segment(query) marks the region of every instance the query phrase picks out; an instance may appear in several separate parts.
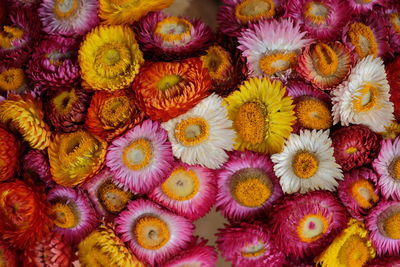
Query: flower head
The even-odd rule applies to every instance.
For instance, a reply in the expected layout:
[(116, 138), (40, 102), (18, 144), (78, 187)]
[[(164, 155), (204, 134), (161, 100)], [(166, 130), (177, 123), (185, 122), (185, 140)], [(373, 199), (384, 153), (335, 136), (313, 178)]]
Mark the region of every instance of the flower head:
[(137, 104), (137, 100), (134, 96), (133, 93), (126, 90), (118, 90), (118, 91), (111, 93), (103, 91), (97, 91), (93, 96), (87, 114), (87, 118), (85, 124), (89, 132), (107, 141), (111, 141), (115, 137), (119, 135), (128, 129), (140, 123), (144, 117), (144, 113), (139, 108)]
[(146, 0), (125, 0), (121, 1), (107, 0), (99, 0), (100, 6), (99, 13), (99, 17), (107, 24), (132, 24), (137, 21), (148, 13), (154, 11), (158, 11), (168, 7), (173, 3), (173, 0), (154, 0), (150, 1)]
[(285, 262), (285, 256), (276, 246), (274, 240), (274, 236), (270, 229), (267, 226), (257, 222), (251, 224), (243, 222), (236, 225), (225, 225), (225, 229), (219, 229), (217, 235), (217, 241), (218, 248), (225, 259), (232, 262), (234, 267), (258, 267), (267, 266), (282, 267)]
[(337, 89), (332, 91), (332, 95), (334, 123), (341, 122), (341, 125), (346, 126), (350, 124), (364, 124), (374, 131), (381, 132), (385, 130), (385, 126), (388, 126), (394, 118), (393, 113), (394, 110), (393, 105), (389, 100), (390, 96), (389, 92), (390, 88), (387, 79), (382, 59), (371, 56), (367, 56), (358, 62), (352, 70), (347, 80), (340, 84)]
[(17, 179), (16, 181), (0, 183), (0, 219), (0, 233), (5, 241), (14, 247), (21, 249), (25, 249), (31, 246), (38, 241), (43, 239), (50, 230), (51, 222), (47, 214), (47, 207), (43, 196), (23, 182)]
[(378, 157), (374, 160), (372, 164), (375, 170), (380, 177), (378, 183), (380, 190), (382, 194), (385, 199), (392, 199), (400, 201), (400, 141), (400, 137), (395, 138), (397, 139), (392, 140), (388, 139), (381, 142), (381, 148)]
[(337, 164), (333, 155), (334, 151), (332, 147), (332, 142), (329, 136), (329, 130), (325, 131), (315, 131), (303, 130), (298, 134), (291, 134), (289, 138), (286, 142), (282, 152), (271, 156), (272, 161), (275, 163), (274, 168), (276, 175), (280, 178), (280, 182), (283, 192), (290, 194), (296, 192), (304, 193), (315, 190), (322, 189), (331, 191), (335, 191), (338, 184), (337, 180), (342, 180), (343, 176), (339, 163)]
[(219, 170), (218, 175), (217, 209), (221, 211), (224, 216), (231, 220), (251, 219), (266, 213), (270, 209), (272, 205), (282, 194), (282, 190), (273, 170), (273, 165), (268, 156), (246, 151), (244, 152), (236, 152), (232, 153), (228, 162)]
[(43, 0), (41, 6), (38, 10), (39, 16), (44, 26), (43, 30), (49, 34), (70, 36), (83, 35), (98, 24), (99, 20), (97, 15), (98, 9), (98, 2), (95, 0), (70, 0), (66, 1), (50, 0)]
[(125, 88), (131, 84), (139, 70), (140, 66), (144, 62), (142, 54), (136, 41), (133, 31), (128, 26), (108, 26), (102, 25), (91, 30), (85, 37), (80, 47), (78, 60), (80, 65), (82, 78), (84, 81), (83, 85), (88, 89), (113, 91)]
[(98, 213), (104, 216), (108, 217), (112, 217), (120, 212), (125, 209), (129, 201), (133, 198), (133, 194), (129, 191), (126, 191), (119, 187), (113, 182), (114, 176), (109, 168), (105, 167), (102, 171), (95, 176), (84, 183), (82, 187), (88, 192), (88, 195), (94, 207)]
[(171, 173), (164, 182), (150, 193), (149, 198), (155, 202), (173, 211), (177, 214), (188, 218), (194, 220), (201, 218), (211, 209), (215, 202), (215, 197), (217, 193), (217, 187), (214, 172), (206, 168), (196, 165), (189, 165), (182, 163), (175, 163)]
[(383, 15), (386, 19), (388, 23), (389, 27), (389, 39), (391, 47), (393, 47), (395, 52), (399, 52), (400, 50), (400, 4), (393, 1), (393, 4), (388, 7), (389, 8), (384, 9), (384, 13), (382, 13)]
[(18, 94), (22, 93), (26, 91), (28, 87), (27, 80), (24, 70), (22, 68), (8, 67), (0, 66), (0, 90), (8, 94), (11, 93)]
[(327, 43), (319, 42), (319, 43), (308, 45), (298, 59), (299, 63), (296, 70), (303, 78), (319, 88), (325, 90), (332, 90), (347, 77), (350, 72), (353, 62), (353, 57), (351, 53), (342, 43), (338, 42)]
[(68, 243), (78, 243), (100, 224), (97, 215), (85, 193), (79, 188), (74, 189), (63, 187), (54, 187), (48, 194), (47, 198), (50, 203), (50, 209), (49, 214), (54, 224), (54, 231), (62, 235)]
[(79, 46), (79, 42), (73, 38), (68, 38), (55, 35), (50, 35), (44, 39), (36, 46), (29, 64), (28, 70), (27, 72), (30, 79), (35, 83), (41, 86), (48, 87), (64, 87), (75, 86), (79, 81), (80, 74), (77, 59), (77, 50)]
[(390, 101), (393, 103), (394, 107), (394, 115), (396, 119), (396, 120), (400, 120), (400, 56), (399, 56), (391, 63), (387, 65), (386, 66), (385, 71), (386, 69), (387, 79), (390, 86)]
[(71, 133), (55, 135), (50, 145), (48, 150), (50, 166), (53, 179), (59, 185), (71, 187), (81, 184), (87, 179), (94, 176), (102, 168), (106, 153), (107, 143), (99, 138), (90, 134), (84, 130)]
[(294, 123), (295, 119), (292, 102), (292, 98), (285, 96), (286, 92), (286, 88), (278, 81), (271, 81), (267, 79), (251, 78), (243, 83), (238, 90), (225, 98), (225, 102), (228, 112), (228, 118), (233, 121), (233, 127), (237, 133), (236, 142), (233, 147), (238, 150), (244, 150), (246, 149), (262, 153), (276, 153), (281, 151), (285, 139), (289, 136), (292, 129), (291, 125)]
[(207, 96), (207, 92), (211, 87), (211, 79), (208, 73), (207, 69), (203, 68), (201, 60), (197, 58), (192, 58), (175, 62), (159, 62), (147, 63), (142, 67), (140, 72), (135, 79), (132, 87), (137, 94), (140, 100), (141, 107), (152, 120), (158, 120), (163, 122), (183, 114), (196, 105), (200, 101)]
[(369, 239), (367, 231), (364, 224), (353, 219), (351, 219), (348, 224), (347, 228), (342, 231), (333, 241), (315, 260), (319, 264), (323, 267), (335, 266), (336, 267), (345, 267), (349, 266), (356, 267), (360, 267), (365, 266), (366, 262), (374, 258), (376, 254), (374, 247)]
[(7, 125), (14, 131), (19, 132), (24, 140), (34, 149), (44, 150), (49, 144), (50, 140), (50, 131), (47, 125), (43, 120), (43, 114), (40, 103), (30, 95), (21, 96), (15, 95), (10, 95), (7, 100), (0, 102), (0, 123)]
[(297, 58), (303, 47), (310, 43), (311, 39), (305, 39), (305, 32), (301, 32), (300, 27), (298, 24), (289, 19), (284, 19), (279, 21), (275, 20), (267, 21), (262, 21), (251, 26), (240, 34), (242, 35), (238, 39), (239, 44), (238, 48), (242, 51), (242, 56), (246, 58), (250, 77), (286, 77), (297, 64)]
[(181, 17), (169, 16), (161, 12), (154, 13), (150, 13), (139, 21), (135, 27), (136, 37), (146, 57), (158, 61), (161, 59), (166, 60), (174, 60), (197, 56), (205, 50), (212, 44), (213, 37), (211, 28), (207, 26), (207, 24), (197, 19), (192, 20)]
[(314, 191), (303, 195), (297, 194), (285, 196), (279, 203), (274, 206), (275, 215), (271, 217), (272, 231), (274, 234), (274, 239), (280, 250), (285, 251), (287, 256), (301, 259), (318, 255), (335, 237), (346, 225), (348, 218), (346, 210), (336, 198), (333, 194), (327, 191)]
[(110, 225), (101, 225), (87, 236), (86, 238), (79, 243), (78, 257), (81, 264), (85, 267), (109, 266), (122, 267), (145, 267), (145, 264), (139, 261), (130, 251), (116, 234)]
[(232, 121), (227, 118), (227, 112), (226, 107), (222, 105), (223, 98), (213, 94), (199, 102), (195, 107), (184, 114), (170, 120), (162, 124), (162, 127), (168, 131), (168, 135), (172, 145), (172, 149), (175, 156), (184, 162), (190, 164), (199, 164), (212, 169), (220, 167), (228, 158), (226, 151), (233, 150), (234, 139), (236, 135), (232, 127)]
[(19, 166), (19, 162), (18, 160), (20, 152), (20, 145), (18, 139), (11, 133), (1, 127), (0, 128), (0, 182), (5, 181), (13, 177), (17, 170)]
[(192, 240), (192, 233), (194, 229), (194, 225), (187, 219), (176, 215), (168, 211), (162, 209), (151, 201), (140, 199), (129, 203), (127, 210), (121, 212), (115, 221), (117, 225), (116, 229), (122, 240), (127, 243), (133, 252), (138, 258), (151, 264), (151, 265), (158, 264), (167, 258), (178, 253), (187, 247)]
[(370, 11), (374, 11), (380, 7), (384, 7), (388, 0), (348, 0), (350, 11), (355, 14), (366, 14), (370, 15), (372, 12)]
[(88, 94), (84, 91), (80, 89), (76, 88), (61, 88), (63, 89), (52, 90), (48, 90), (45, 97), (46, 101), (44, 101), (44, 109), (47, 119), (52, 127), (58, 132), (72, 132), (76, 131), (82, 127), (85, 121), (88, 107), (90, 99)]
[(348, 210), (351, 215), (358, 220), (363, 221), (368, 212), (379, 200), (379, 189), (377, 186), (378, 177), (374, 171), (365, 167), (357, 169), (352, 169), (350, 172), (344, 173), (344, 180), (339, 182), (338, 191), (338, 195), (343, 204)]
[(114, 181), (125, 189), (141, 193), (147, 193), (154, 189), (156, 186), (160, 185), (172, 169), (173, 156), (170, 142), (168, 140), (166, 131), (162, 129), (159, 123), (147, 120), (141, 124), (133, 128), (120, 137), (114, 139), (108, 149), (106, 164), (114, 174)]
[(50, 187), (54, 185), (54, 181), (52, 179), (47, 153), (41, 150), (30, 150), (22, 159), (22, 175), (26, 180), (30, 180), (34, 182), (38, 182), (39, 181), (44, 182), (46, 186)]

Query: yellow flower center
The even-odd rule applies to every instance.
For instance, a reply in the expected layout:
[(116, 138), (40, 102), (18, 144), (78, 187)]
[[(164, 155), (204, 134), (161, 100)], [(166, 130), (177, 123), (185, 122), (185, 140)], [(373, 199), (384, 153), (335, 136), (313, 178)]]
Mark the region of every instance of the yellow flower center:
[(346, 149), (346, 153), (350, 154), (354, 154), (354, 153), (358, 152), (358, 149), (355, 147), (350, 147)]
[(327, 44), (322, 43), (318, 43), (313, 49), (313, 62), (316, 69), (319, 74), (324, 76), (328, 76), (333, 75), (337, 71), (339, 63), (338, 64), (339, 61), (338, 57), (335, 51)]
[(104, 209), (111, 213), (117, 214), (125, 208), (127, 204), (131, 199), (133, 195), (129, 192), (123, 190), (114, 184), (110, 181), (107, 181), (100, 186), (97, 193), (97, 196), (101, 204)]
[(162, 91), (166, 91), (171, 88), (178, 84), (182, 81), (182, 77), (178, 75), (166, 75), (157, 82), (156, 87), (158, 90)]
[(94, 67), (97, 73), (103, 76), (108, 78), (112, 78), (124, 73), (130, 66), (132, 57), (131, 58), (131, 53), (130, 49), (125, 46), (124, 43), (114, 42), (110, 42), (105, 44), (96, 51), (95, 62)]
[(372, 2), (376, 0), (356, 0), (357, 3), (362, 4), (367, 4)]
[(391, 175), (396, 181), (400, 181), (400, 158), (395, 158), (389, 166), (389, 170), (391, 174)]
[(397, 212), (387, 218), (386, 219), (383, 226), (384, 227), (384, 231), (387, 237), (393, 239), (400, 239), (400, 212)]
[(172, 43), (176, 45), (179, 44), (184, 44), (191, 40), (191, 33), (193, 26), (188, 20), (172, 16), (164, 19), (162, 21), (158, 22), (155, 30), (155, 34), (160, 37), (161, 37), (164, 42), (168, 43)]
[(368, 241), (364, 239), (357, 235), (353, 235), (349, 237), (341, 247), (338, 254), (338, 258), (339, 262), (345, 266), (358, 267), (362, 267), (370, 258), (369, 248), (366, 243)]
[(60, 19), (65, 19), (70, 17), (75, 14), (78, 8), (78, 0), (55, 0), (54, 9), (54, 14)]
[(3, 26), (3, 30), (4, 31), (0, 32), (0, 47), (3, 48), (11, 48), (13, 47), (13, 43), (14, 41), (22, 38), (24, 34), (24, 31), (21, 29), (16, 27), (8, 26)]
[(368, 111), (375, 107), (376, 106), (379, 94), (378, 87), (375, 85), (368, 83), (366, 83), (358, 90), (357, 95), (352, 102), (353, 106), (354, 109), (358, 112), (363, 112)]
[(246, 142), (253, 144), (258, 144), (263, 142), (267, 136), (268, 124), (266, 114), (266, 110), (265, 106), (259, 103), (255, 102), (249, 102), (243, 104), (239, 109), (234, 120), (233, 124), (236, 131), (241, 138)]
[(170, 239), (170, 232), (167, 224), (159, 218), (149, 215), (141, 218), (135, 223), (134, 227), (133, 232), (138, 244), (142, 247), (146, 249), (153, 250), (157, 250), (163, 247)]
[(370, 55), (377, 56), (378, 54), (378, 46), (373, 32), (371, 28), (365, 24), (358, 22), (356, 22), (351, 24), (349, 29), (348, 34), (350, 41), (354, 46), (356, 52), (360, 58)]
[(107, 99), (101, 107), (99, 113), (100, 120), (103, 124), (105, 129), (112, 129), (116, 128), (120, 125), (123, 125), (131, 116), (132, 110), (128, 96), (120, 96), (118, 97), (111, 97)]
[(296, 154), (293, 159), (292, 164), (293, 171), (297, 177), (304, 179), (307, 179), (311, 177), (317, 172), (319, 164), (319, 162), (315, 155), (307, 151), (301, 151)]
[(236, 6), (235, 14), (237, 19), (244, 23), (252, 22), (264, 18), (272, 18), (275, 14), (275, 4), (273, 0), (244, 0)]
[(62, 114), (66, 114), (70, 112), (72, 109), (74, 105), (78, 100), (78, 97), (75, 92), (75, 89), (71, 89), (68, 91), (63, 91), (56, 96), (52, 99), (53, 104), (58, 113)]
[(265, 248), (265, 244), (261, 241), (258, 241), (258, 242), (251, 244), (246, 245), (241, 251), (241, 255), (246, 258), (256, 258), (260, 256), (265, 254), (266, 250)]
[(51, 217), (54, 224), (60, 228), (69, 229), (73, 228), (78, 225), (80, 218), (78, 211), (70, 203), (69, 205), (61, 202), (57, 202), (51, 206), (50, 217)]
[(300, 221), (298, 226), (297, 227), (297, 232), (298, 236), (303, 242), (310, 243), (315, 241), (322, 237), (327, 231), (329, 223), (327, 218), (321, 214), (306, 214)]
[(22, 69), (20, 68), (9, 68), (0, 73), (0, 89), (3, 90), (7, 91), (16, 90), (23, 86), (25, 82), (25, 75)]
[(379, 199), (378, 195), (374, 192), (375, 189), (371, 182), (367, 180), (360, 180), (355, 182), (354, 182), (351, 187), (351, 194), (353, 198), (358, 204), (361, 208), (367, 209), (371, 208)]
[(385, 132), (381, 133), (380, 134), (384, 137), (382, 138), (389, 139), (395, 139), (399, 134), (400, 136), (400, 123), (395, 122), (397, 121), (392, 121), (392, 122), (389, 126), (385, 126)]
[(185, 119), (178, 123), (175, 128), (175, 136), (178, 141), (182, 144), (186, 146), (195, 146), (200, 144), (207, 140), (209, 136), (209, 126), (208, 122), (204, 119), (200, 117), (192, 117)]
[(326, 23), (326, 19), (328, 15), (329, 11), (329, 7), (325, 4), (319, 1), (309, 1), (305, 6), (304, 12), (304, 16), (310, 21), (315, 24), (319, 24), (318, 25)]
[(134, 141), (128, 146), (124, 149), (122, 158), (125, 165), (132, 170), (137, 171), (147, 167), (153, 159), (153, 148), (151, 143), (146, 139), (142, 138)]
[[(66, 136), (61, 140), (60, 145), (60, 161), (64, 164), (76, 162), (77, 158), (82, 158), (91, 157), (93, 152), (92, 153), (93, 147), (97, 148), (98, 144), (96, 143), (96, 139), (93, 138), (89, 133), (85, 132), (75, 132)], [(89, 166), (84, 166), (87, 168), (91, 168), (90, 164)]]
[(318, 99), (309, 97), (304, 97), (299, 100), (296, 104), (295, 111), (299, 124), (303, 127), (310, 129), (316, 129), (318, 130), (323, 129), (327, 129), (331, 127), (333, 122), (330, 110), (324, 102)]
[(247, 168), (236, 172), (233, 176), (230, 185), (231, 194), (236, 200), (240, 205), (251, 208), (259, 207), (263, 205), (270, 197), (273, 189), (273, 185), (267, 175), (262, 169), (257, 169)]
[(264, 73), (268, 75), (269, 76), (271, 76), (279, 72), (287, 70), (295, 66), (297, 62), (297, 54), (294, 52), (290, 52), (286, 53), (281, 53), (267, 54), (262, 57), (260, 61), (260, 66)]
[(195, 172), (193, 170), (187, 169), (183, 167), (179, 167), (174, 169), (170, 176), (164, 182), (161, 187), (163, 193), (171, 199), (179, 201), (185, 201), (194, 198), (199, 191), (200, 186), (199, 179)]
[(390, 22), (392, 27), (397, 34), (400, 34), (400, 14), (397, 12), (395, 12), (390, 14)]
[(203, 63), (203, 67), (208, 69), (210, 75), (213, 80), (220, 80), (228, 78), (224, 76), (227, 70), (231, 65), (230, 57), (229, 53), (219, 46), (212, 46), (207, 50), (207, 54), (203, 56), (201, 56), (201, 59)]

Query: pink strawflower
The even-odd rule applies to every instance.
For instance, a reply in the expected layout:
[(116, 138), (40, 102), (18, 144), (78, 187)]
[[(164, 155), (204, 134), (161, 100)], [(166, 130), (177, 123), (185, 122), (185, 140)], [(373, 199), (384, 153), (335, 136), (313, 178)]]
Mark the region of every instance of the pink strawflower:
[(213, 37), (211, 29), (207, 24), (200, 20), (196, 19), (191, 20), (181, 17), (176, 17), (167, 15), (162, 12), (151, 12), (140, 20), (135, 27), (136, 37), (141, 49), (144, 53), (146, 58), (156, 60), (174, 60), (197, 56), (206, 50), (213, 43)]
[(108, 149), (106, 159), (106, 163), (114, 175), (114, 181), (125, 189), (140, 193), (148, 193), (156, 187), (160, 185), (170, 172), (172, 168), (173, 157), (171, 145), (167, 137), (167, 133), (160, 125), (160, 123), (149, 120), (146, 120), (125, 133), (124, 135), (114, 139)]
[(248, 223), (242, 222), (235, 225), (225, 225), (225, 229), (219, 229), (219, 232), (216, 234), (218, 238), (216, 242), (220, 252), (225, 259), (232, 262), (232, 267), (258, 267), (269, 266), (280, 267), (285, 264), (285, 254), (276, 247), (274, 233), (265, 225), (258, 222)]
[(149, 194), (149, 198), (155, 202), (171, 210), (177, 214), (193, 220), (199, 219), (209, 212), (212, 206), (214, 205), (217, 192), (217, 187), (215, 173), (210, 169), (197, 165), (190, 165), (180, 162), (176, 162), (169, 177), (161, 185), (157, 187)]
[(347, 0), (349, 4), (350, 11), (354, 14), (366, 14), (370, 15), (372, 10), (373, 11), (374, 11), (380, 7), (386, 6), (386, 4), (391, 0)]
[(40, 181), (44, 182), (47, 187), (51, 187), (55, 185), (50, 172), (50, 168), (48, 160), (48, 157), (46, 152), (42, 150), (30, 150), (22, 159), (22, 167), (23, 177), (26, 179), (31, 179), (34, 181)]
[(55, 225), (53, 230), (61, 235), (67, 243), (75, 244), (78, 243), (82, 240), (100, 224), (99, 218), (88, 199), (87, 196), (81, 188), (77, 188), (75, 189), (58, 186), (49, 191), (47, 198), (51, 205), (50, 212), (50, 217), (52, 218)]
[(248, 151), (241, 152), (237, 151), (231, 154), (230, 158), (218, 172), (218, 190), (216, 203), (217, 207), (226, 218), (234, 220), (252, 219), (265, 214), (270, 209), (272, 205), (283, 193), (278, 180), (273, 169), (273, 164), (268, 156)]
[(172, 255), (176, 255), (189, 246), (193, 239), (192, 234), (194, 230), (194, 225), (188, 219), (174, 214), (168, 211), (163, 209), (151, 201), (140, 199), (129, 203), (127, 209), (119, 214), (115, 221), (117, 225), (116, 231), (124, 242), (128, 244), (132, 251), (140, 260), (148, 262), (151, 266), (159, 266), (160, 263)]
[(211, 246), (207, 246), (207, 240), (202, 239), (194, 241), (191, 247), (181, 252), (171, 259), (165, 263), (160, 266), (165, 267), (171, 267), (188, 266), (211, 267), (216, 266), (217, 256), (215, 249)]
[(307, 0), (288, 0), (285, 5), (286, 10), (285, 17), (289, 17), (300, 22), (302, 28), (311, 38), (323, 41), (329, 41), (336, 40), (339, 36), (342, 29), (346, 24), (350, 17), (348, 5), (345, 0), (325, 0), (321, 1)]
[(78, 63), (77, 60), (77, 50), (80, 43), (75, 39), (52, 35), (53, 36), (48, 36), (39, 43), (35, 50), (29, 63), (27, 73), (29, 77), (33, 82), (46, 87), (68, 87), (77, 85), (80, 76)]
[(369, 236), (375, 248), (378, 255), (381, 256), (387, 255), (394, 256), (398, 256), (400, 249), (400, 233), (399, 229), (400, 217), (400, 202), (394, 201), (381, 201), (370, 213), (367, 218), (366, 224), (370, 234)]
[(40, 18), (44, 26), (42, 30), (49, 34), (71, 36), (83, 35), (93, 28), (99, 23), (98, 12), (98, 1), (94, 0), (72, 0), (61, 2), (54, 0), (43, 0), (38, 11)]
[(286, 196), (274, 206), (274, 213), (271, 217), (272, 232), (274, 233), (274, 239), (279, 249), (285, 252), (286, 255), (295, 258), (302, 259), (316, 256), (326, 248), (339, 232), (347, 226), (348, 216), (346, 210), (332, 193), (327, 191), (313, 191), (305, 194), (292, 194)]
[(374, 160), (372, 164), (375, 170), (379, 174), (379, 179), (378, 184), (383, 197), (386, 199), (392, 199), (400, 201), (400, 182), (399, 184), (400, 176), (400, 137), (398, 137), (394, 140), (382, 140), (381, 145), (380, 151), (378, 157)]
[(338, 195), (340, 199), (343, 204), (347, 209), (351, 215), (353, 217), (362, 222), (368, 213), (371, 208), (379, 201), (379, 188), (377, 187), (377, 183), (378, 177), (374, 171), (365, 167), (361, 168), (357, 168), (345, 173), (344, 174), (344, 179), (339, 182), (338, 189)]
[(332, 144), (334, 151), (334, 156), (337, 163), (341, 165), (343, 171), (347, 171), (353, 168), (362, 166), (371, 163), (375, 159), (379, 152), (381, 137), (377, 134), (369, 129), (368, 127), (360, 125), (352, 125), (350, 126), (342, 127), (336, 130), (331, 134)]

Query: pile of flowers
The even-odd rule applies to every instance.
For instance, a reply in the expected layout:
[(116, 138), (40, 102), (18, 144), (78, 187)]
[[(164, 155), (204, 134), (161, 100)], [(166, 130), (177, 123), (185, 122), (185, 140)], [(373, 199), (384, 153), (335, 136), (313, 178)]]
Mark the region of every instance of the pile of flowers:
[[(161, 11), (172, 4), (173, 0), (1, 0), (0, 13), (0, 266), (164, 266), (216, 266), (218, 253), (236, 267), (324, 266), (328, 267), (395, 266), (400, 263), (400, 136), (400, 18), (399, 0), (223, 0), (218, 13), (218, 28), (215, 33), (201, 20), (167, 15)], [(194, 235), (195, 221), (205, 216), (214, 207), (230, 222), (218, 230), (215, 248), (203, 237)]]

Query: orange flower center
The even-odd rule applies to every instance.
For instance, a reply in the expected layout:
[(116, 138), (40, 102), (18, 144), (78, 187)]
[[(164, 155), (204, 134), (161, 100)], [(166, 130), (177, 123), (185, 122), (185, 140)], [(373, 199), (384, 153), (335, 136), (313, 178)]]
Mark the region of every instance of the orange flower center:
[(374, 186), (367, 180), (360, 180), (355, 182), (354, 182), (351, 187), (351, 194), (353, 198), (357, 202), (359, 206), (365, 209), (368, 209), (372, 207), (379, 199), (378, 195), (376, 194), (374, 190), (375, 190)]
[(393, 214), (387, 218), (386, 219), (384, 223), (384, 230), (386, 234), (386, 236), (390, 238), (390, 239), (394, 239), (399, 240), (400, 238), (400, 213), (398, 212)]
[(350, 41), (354, 46), (356, 52), (360, 58), (362, 58), (368, 55), (372, 55), (376, 57), (378, 54), (378, 47), (375, 36), (371, 28), (365, 24), (358, 22), (356, 22), (351, 24), (349, 29), (348, 34)]
[(369, 111), (375, 107), (377, 103), (379, 94), (378, 88), (375, 84), (366, 83), (358, 90), (357, 95), (352, 102), (353, 106), (354, 109), (358, 112), (362, 112)]
[(239, 136), (246, 142), (253, 144), (258, 144), (262, 143), (265, 139), (267, 135), (268, 125), (266, 114), (266, 110), (265, 106), (257, 102), (249, 102), (242, 105), (239, 109), (234, 120), (234, 127)]
[(185, 119), (178, 123), (175, 128), (175, 136), (178, 141), (182, 144), (186, 146), (195, 146), (200, 144), (207, 140), (209, 136), (209, 126), (208, 122), (204, 119), (200, 117), (192, 117)]
[(305, 6), (304, 11), (304, 15), (307, 19), (313, 23), (318, 25), (326, 23), (326, 19), (328, 15), (330, 10), (328, 6), (322, 2), (318, 1), (309, 1)]
[(117, 214), (125, 208), (127, 204), (132, 198), (132, 193), (123, 190), (114, 184), (110, 181), (107, 181), (100, 186), (97, 193), (97, 196), (101, 204), (104, 209), (111, 213)]
[(297, 102), (295, 107), (295, 111), (297, 119), (299, 124), (304, 127), (310, 129), (316, 129), (318, 130), (323, 129), (327, 129), (331, 127), (333, 122), (330, 110), (325, 103), (318, 99), (309, 97), (304, 97)]
[(170, 45), (168, 44), (179, 45), (183, 45), (190, 41), (191, 37), (192, 28), (193, 28), (192, 24), (188, 20), (172, 16), (166, 18), (159, 22), (158, 22), (155, 30), (155, 34), (160, 37), (161, 37), (164, 42), (164, 45)]
[(63, 91), (56, 96), (52, 99), (53, 104), (58, 113), (62, 114), (66, 114), (70, 112), (72, 109), (74, 105), (78, 100), (78, 97), (75, 92), (75, 89), (69, 89), (71, 90), (66, 91), (68, 90)]
[(392, 27), (397, 34), (400, 34), (400, 14), (397, 12), (390, 14), (390, 22)]
[(319, 43), (314, 47), (313, 52), (313, 62), (315, 67), (319, 74), (325, 76), (329, 76), (334, 74), (337, 72), (339, 64), (339, 60), (337, 55), (335, 51), (327, 44), (321, 43)]
[(196, 173), (192, 170), (183, 167), (179, 167), (174, 169), (170, 176), (165, 180), (161, 187), (163, 193), (171, 199), (178, 201), (184, 201), (189, 200), (195, 197), (199, 191), (200, 185), (199, 178)]
[(24, 31), (21, 29), (16, 27), (8, 26), (3, 26), (3, 30), (4, 31), (0, 32), (0, 47), (5, 49), (14, 47), (13, 46), (13, 42), (17, 40), (22, 38), (24, 34)]
[(235, 14), (237, 19), (238, 19), (243, 23), (247, 23), (262, 19), (263, 18), (272, 18), (275, 14), (275, 4), (273, 0), (244, 0), (236, 6)]
[(255, 243), (249, 244), (244, 247), (241, 251), (241, 255), (246, 258), (255, 258), (260, 257), (260, 256), (265, 254), (266, 250), (264, 242), (263, 242), (259, 240)]
[(321, 214), (308, 214), (301, 219), (297, 227), (297, 232), (298, 236), (303, 242), (310, 243), (315, 241), (322, 237), (327, 231), (329, 223), (327, 218)]
[(105, 129), (114, 129), (123, 124), (130, 119), (132, 113), (132, 109), (129, 98), (126, 96), (120, 96), (118, 97), (112, 97), (108, 98), (100, 108), (99, 116), (101, 121), (105, 127)]
[(224, 75), (228, 69), (228, 68), (232, 66), (230, 57), (229, 53), (219, 46), (211, 46), (207, 51), (207, 55), (201, 56), (201, 59), (203, 63), (203, 67), (208, 69), (210, 75), (213, 80), (217, 80), (228, 79)]
[(297, 54), (293, 52), (288, 52), (286, 53), (281, 53), (267, 54), (262, 57), (260, 61), (260, 66), (263, 71), (266, 75), (271, 76), (279, 72), (287, 70), (293, 67), (297, 64)]
[(0, 73), (0, 89), (7, 91), (17, 90), (18, 88), (22, 87), (25, 83), (25, 75), (22, 69), (20, 68), (9, 68)]
[(78, 8), (79, 2), (78, 4), (78, 0), (55, 0), (54, 7), (54, 14), (60, 19), (66, 19), (74, 15), (76, 12)]
[(307, 151), (300, 151), (295, 155), (293, 159), (292, 164), (293, 171), (297, 177), (304, 179), (307, 179), (311, 177), (317, 172), (319, 164), (317, 157), (313, 154)]
[(396, 159), (392, 161), (392, 162), (389, 166), (389, 170), (392, 176), (396, 181), (400, 181), (400, 158), (396, 158)]
[(142, 217), (143, 218), (138, 219), (134, 226), (133, 232), (137, 242), (140, 246), (146, 249), (153, 250), (157, 250), (161, 248), (167, 244), (170, 239), (171, 234), (169, 230), (168, 225), (161, 219), (151, 215), (147, 215)]
[(78, 225), (79, 221), (79, 216), (78, 212), (75, 206), (74, 208), (72, 204), (61, 203), (63, 202), (57, 202), (51, 206), (50, 216), (52, 219), (54, 224), (61, 228), (68, 229), (74, 228), (74, 227)]
[(338, 254), (338, 258), (339, 262), (345, 266), (360, 267), (364, 266), (364, 265), (370, 258), (369, 248), (366, 244), (367, 240), (357, 235), (353, 235), (349, 237), (341, 247)]
[(146, 139), (142, 138), (134, 141), (128, 146), (124, 149), (122, 157), (125, 165), (132, 170), (137, 171), (146, 168), (151, 162), (153, 158), (153, 148), (151, 143)]

